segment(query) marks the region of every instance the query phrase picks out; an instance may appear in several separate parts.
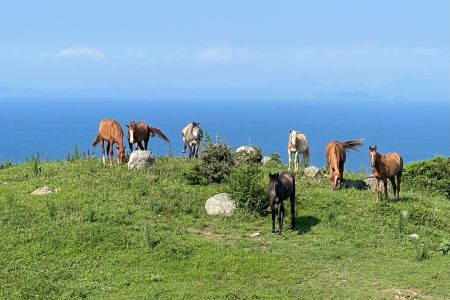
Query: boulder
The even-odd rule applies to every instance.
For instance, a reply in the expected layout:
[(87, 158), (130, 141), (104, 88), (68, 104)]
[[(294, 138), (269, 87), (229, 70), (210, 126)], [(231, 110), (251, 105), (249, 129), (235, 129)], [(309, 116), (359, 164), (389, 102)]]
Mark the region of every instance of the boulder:
[(128, 169), (131, 170), (137, 169), (138, 170), (151, 165), (155, 162), (155, 158), (151, 152), (143, 150), (137, 150), (133, 152), (132, 152), (129, 158), (128, 165)]
[(320, 176), (322, 176), (322, 174), (319, 168), (314, 166), (310, 166), (304, 169), (304, 174), (306, 177), (317, 178)]
[[(376, 188), (376, 181), (374, 177), (372, 176), (368, 177), (364, 180), (364, 181), (368, 188), (372, 190), (375, 190)], [(380, 181), (380, 186), (379, 184), (380, 191), (384, 191), (384, 185), (382, 181)]]
[(58, 192), (59, 189), (57, 188), (51, 188), (47, 186), (46, 186), (39, 188), (35, 190), (30, 194), (35, 195), (39, 195), (37, 196), (45, 195), (53, 193)]
[(266, 164), (272, 160), (271, 157), (267, 156), (264, 156), (262, 160), (261, 161), (262, 164)]
[(236, 204), (235, 203), (231, 198), (229, 194), (225, 193), (220, 193), (208, 199), (205, 204), (205, 208), (208, 215), (212, 215), (227, 216), (231, 215), (236, 208)]
[(246, 152), (248, 154), (256, 153), (257, 151), (255, 147), (251, 146), (242, 146), (238, 148), (237, 147), (236, 153), (241, 152)]

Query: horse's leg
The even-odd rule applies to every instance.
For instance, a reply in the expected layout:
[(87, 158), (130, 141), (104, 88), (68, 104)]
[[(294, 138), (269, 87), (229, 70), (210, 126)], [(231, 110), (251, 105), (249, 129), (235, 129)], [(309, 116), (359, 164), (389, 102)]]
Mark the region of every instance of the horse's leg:
[(198, 158), (199, 149), (200, 145), (198, 144), (196, 144), (195, 147), (195, 157)]
[(291, 167), (291, 157), (292, 153), (288, 150), (288, 171), (290, 171)]
[(271, 200), (270, 203), (270, 204), (272, 216), (272, 233), (276, 232), (275, 231), (275, 209), (274, 204)]
[(298, 170), (299, 163), (298, 161), (298, 157), (299, 155), (297, 150), (294, 154), (294, 172), (297, 172)]
[(101, 142), (101, 146), (102, 158), (104, 164), (106, 163), (105, 158), (105, 150), (104, 145), (104, 141), (102, 138)]
[(129, 150), (130, 148), (129, 153), (131, 154), (133, 151), (133, 144), (131, 143), (129, 143)]
[(377, 198), (377, 203), (380, 199), (380, 180), (378, 178), (374, 177), (373, 177), (375, 180), (375, 190)]
[(398, 172), (400, 173), (397, 173), (397, 195), (396, 193), (397, 200), (399, 199), (400, 187), (401, 180), (402, 174), (402, 172)]
[(395, 181), (395, 176), (390, 178), (389, 178), (392, 185), (394, 194), (394, 198), (396, 198), (397, 188)]
[(387, 183), (387, 178), (385, 178), (381, 179), (383, 180), (384, 188), (385, 201), (389, 200), (388, 199)]
[(295, 219), (295, 187), (294, 185), (294, 190), (291, 194), (290, 198), (291, 216), (291, 229), (295, 229), (296, 222)]
[(109, 153), (109, 157), (110, 165), (112, 165), (113, 158), (113, 154), (114, 150), (113, 152), (114, 147), (113, 143), (108, 143)]
[(278, 234), (281, 235), (283, 226), (283, 222), (282, 222), (284, 206), (283, 207), (283, 202), (282, 200), (278, 206), (278, 225), (279, 227)]
[(148, 146), (149, 138), (145, 138), (147, 139), (144, 139), (144, 150), (147, 150), (148, 148)]
[(111, 146), (109, 140), (107, 143), (106, 150), (106, 154), (109, 162), (111, 163), (110, 154), (110, 148)]

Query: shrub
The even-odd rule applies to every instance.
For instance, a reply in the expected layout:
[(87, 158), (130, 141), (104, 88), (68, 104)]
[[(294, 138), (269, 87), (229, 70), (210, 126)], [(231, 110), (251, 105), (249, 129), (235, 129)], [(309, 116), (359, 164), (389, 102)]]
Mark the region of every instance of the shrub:
[(257, 212), (261, 212), (267, 203), (266, 194), (266, 186), (264, 182), (264, 175), (259, 164), (242, 164), (234, 168), (229, 179), (229, 192), (233, 200), (235, 200), (238, 208), (244, 209)]
[(450, 157), (437, 156), (434, 159), (409, 163), (405, 167), (403, 175), (404, 181), (408, 184), (415, 187), (419, 187), (439, 193), (444, 195), (450, 199)]
[(281, 157), (279, 153), (272, 153), (269, 155), (270, 161), (271, 162), (273, 162), (275, 164), (282, 164), (282, 162)]
[(200, 162), (194, 162), (189, 170), (184, 173), (185, 176), (191, 184), (202, 184), (219, 183), (227, 179), (231, 171), (233, 165), (232, 154), (232, 148), (223, 142), (213, 143), (207, 134), (205, 140), (206, 140), (205, 147), (200, 156)]

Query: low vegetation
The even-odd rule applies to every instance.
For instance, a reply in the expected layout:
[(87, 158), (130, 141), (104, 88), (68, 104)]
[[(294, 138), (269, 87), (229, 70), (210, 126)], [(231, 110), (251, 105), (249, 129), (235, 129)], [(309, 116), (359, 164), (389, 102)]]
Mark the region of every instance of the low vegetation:
[[(244, 164), (230, 167), (228, 175), (219, 180), (208, 180), (199, 184), (192, 181), (198, 161), (171, 157), (161, 157), (150, 167), (141, 171), (128, 171), (126, 165), (103, 165), (99, 159), (85, 158), (78, 154), (65, 161), (41, 162), (38, 157), (25, 163), (0, 167), (0, 299), (76, 299), (81, 298), (114, 299), (391, 299), (421, 298), (450, 299), (450, 255), (450, 202), (439, 185), (419, 184), (415, 168), (423, 165), (407, 164), (400, 201), (376, 202), (374, 192), (365, 189), (347, 188), (330, 192), (328, 179), (297, 178), (297, 227), (294, 231), (286, 229), (281, 236), (271, 233), (271, 218), (266, 214), (265, 191), (269, 174), (287, 167), (274, 163), (264, 165)], [(237, 200), (240, 209), (230, 217), (224, 218), (207, 216), (204, 209), (206, 198), (228, 190)], [(30, 195), (33, 190), (45, 185), (59, 190), (55, 193), (43, 196)], [(363, 176), (357, 173), (346, 173), (347, 180), (355, 182), (362, 181)], [(445, 164), (447, 158), (437, 158)]]

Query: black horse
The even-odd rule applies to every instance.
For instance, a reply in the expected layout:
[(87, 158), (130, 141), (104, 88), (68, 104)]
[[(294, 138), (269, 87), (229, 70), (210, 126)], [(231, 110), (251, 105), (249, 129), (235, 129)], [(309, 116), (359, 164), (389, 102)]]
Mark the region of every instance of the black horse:
[(278, 216), (279, 234), (281, 234), (283, 226), (283, 220), (285, 209), (282, 201), (290, 197), (291, 213), (291, 228), (295, 230), (295, 180), (294, 176), (290, 173), (286, 171), (282, 171), (274, 174), (269, 174), (270, 179), (268, 189), (268, 198), (272, 213), (272, 233), (276, 232), (275, 231), (275, 210), (274, 208), (275, 204), (279, 204), (278, 211)]

